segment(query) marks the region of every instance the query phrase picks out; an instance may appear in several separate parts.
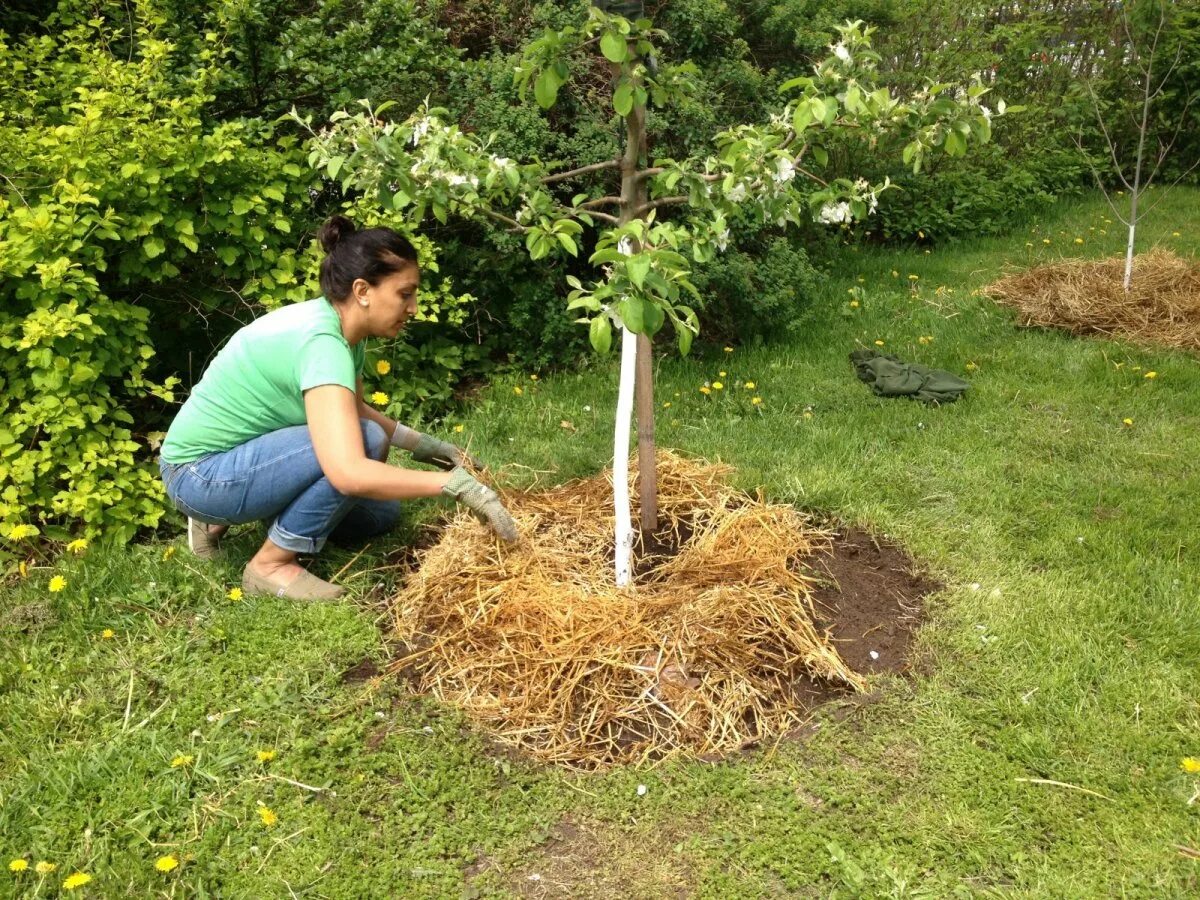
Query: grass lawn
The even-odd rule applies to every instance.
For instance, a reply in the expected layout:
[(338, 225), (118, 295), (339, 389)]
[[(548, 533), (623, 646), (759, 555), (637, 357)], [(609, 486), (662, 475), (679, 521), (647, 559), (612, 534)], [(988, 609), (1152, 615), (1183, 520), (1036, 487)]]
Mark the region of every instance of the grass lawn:
[[(357, 599), (337, 606), (226, 598), (261, 533), (244, 527), (222, 563), (199, 564), (180, 539), (114, 548), (95, 546), (4, 587), (0, 618), (0, 896), (53, 896), (73, 871), (92, 875), (80, 894), (103, 896), (341, 897), (534, 895), (866, 896), (1179, 897), (1200, 893), (1200, 862), (1179, 849), (1200, 850), (1200, 776), (1181, 771), (1181, 757), (1200, 756), (1200, 361), (1192, 355), (1013, 327), (1013, 316), (974, 293), (1005, 268), (1063, 255), (1112, 256), (1125, 246), (1119, 223), (1105, 226), (1099, 199), (1063, 203), (1032, 232), (925, 252), (844, 251), (795, 341), (658, 363), (659, 443), (736, 465), (738, 483), (817, 514), (891, 535), (947, 586), (931, 599), (917, 649), (931, 675), (878, 679), (868, 699), (825, 717), (815, 735), (716, 765), (676, 761), (651, 770), (568, 776), (492, 752), (459, 716), (390, 682), (344, 680), (343, 673), (365, 659), (387, 659), (384, 555), (406, 539), (320, 559), (320, 574), (343, 573)], [(517, 482), (551, 483), (595, 472), (610, 458), (616, 367), (612, 359), (582, 372), (494, 384), (461, 422), (474, 450)], [(945, 409), (876, 398), (856, 380), (846, 355), (879, 339), (900, 356), (965, 374), (974, 384), (966, 399)], [(1161, 243), (1189, 256), (1200, 250), (1200, 190), (1175, 191), (1142, 229), (1140, 247)], [(413, 505), (413, 526), (446, 508), (434, 502)], [(181, 865), (160, 873), (155, 860), (171, 854)], [(708, 379), (726, 385), (706, 398), (697, 389)], [(64, 591), (47, 592), (54, 574), (68, 579)], [(36, 861), (57, 863), (56, 872), (38, 875)]]

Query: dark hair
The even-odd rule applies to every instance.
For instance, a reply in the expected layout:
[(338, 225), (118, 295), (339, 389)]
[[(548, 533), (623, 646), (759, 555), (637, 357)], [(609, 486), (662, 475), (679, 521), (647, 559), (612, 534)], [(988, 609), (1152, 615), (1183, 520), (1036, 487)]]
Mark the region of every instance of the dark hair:
[(355, 279), (363, 279), (373, 286), (385, 277), (401, 271), (409, 264), (416, 265), (418, 261), (416, 250), (407, 238), (389, 228), (374, 228), (358, 231), (346, 217), (335, 215), (322, 225), (317, 236), (326, 254), (320, 266), (319, 281), (324, 296), (331, 301), (342, 301), (348, 297)]

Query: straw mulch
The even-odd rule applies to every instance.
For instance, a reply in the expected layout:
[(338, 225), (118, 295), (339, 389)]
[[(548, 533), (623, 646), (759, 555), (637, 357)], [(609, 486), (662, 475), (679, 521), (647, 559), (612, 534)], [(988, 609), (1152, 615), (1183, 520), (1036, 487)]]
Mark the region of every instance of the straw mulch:
[(1200, 263), (1178, 257), (1167, 250), (1157, 248), (1135, 257), (1130, 294), (1123, 292), (1124, 257), (1094, 261), (1070, 260), (1041, 266), (1003, 278), (983, 289), (985, 294), (1019, 311), (1021, 324), (1064, 328), (1078, 334), (1097, 334), (1146, 343), (1200, 351)]
[[(805, 711), (796, 701), (795, 682), (803, 676), (858, 690), (864, 685), (812, 623), (811, 578), (797, 568), (795, 559), (828, 545), (829, 535), (811, 528), (792, 507), (769, 504), (728, 487), (729, 466), (700, 463), (659, 451), (660, 540), (680, 547), (644, 561), (632, 587), (617, 590), (612, 569), (613, 513), (610, 471), (542, 492), (511, 493), (504, 497), (523, 537), (518, 546), (504, 547), (467, 513), (450, 522), (437, 545), (422, 552), (395, 605), (398, 633), (415, 650), (392, 666), (415, 677), (418, 688), (460, 708), (500, 741), (543, 760), (582, 769), (659, 759), (676, 753), (721, 754), (787, 731), (803, 721)], [(631, 464), (631, 491), (636, 491), (636, 472)]]

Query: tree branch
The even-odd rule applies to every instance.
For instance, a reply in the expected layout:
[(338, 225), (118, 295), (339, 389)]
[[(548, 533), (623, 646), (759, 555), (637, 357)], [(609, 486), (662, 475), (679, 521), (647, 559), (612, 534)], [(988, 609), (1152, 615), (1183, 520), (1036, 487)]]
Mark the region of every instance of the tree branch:
[(521, 233), (526, 232), (527, 228), (513, 219), (488, 209), (480, 209), (484, 214), (490, 218), (504, 223), (510, 226), (510, 231)]
[(639, 218), (653, 209), (664, 206), (685, 204), (689, 202), (690, 198), (682, 195), (659, 198), (648, 202), (636, 209), (632, 214), (632, 218)]
[(579, 209), (593, 209), (607, 205), (620, 205), (622, 201), (619, 196), (607, 196), (591, 200), (584, 203), (580, 204)]
[(619, 168), (620, 162), (617, 160), (608, 160), (606, 161), (585, 166), (563, 172), (545, 176), (539, 179), (540, 183), (545, 184), (566, 180), (596, 171), (615, 168)]

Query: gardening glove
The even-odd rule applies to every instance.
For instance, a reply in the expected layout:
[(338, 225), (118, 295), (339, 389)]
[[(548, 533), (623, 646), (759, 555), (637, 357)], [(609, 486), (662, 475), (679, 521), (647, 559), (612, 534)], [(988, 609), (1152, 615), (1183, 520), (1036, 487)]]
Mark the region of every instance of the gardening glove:
[(503, 506), (498, 495), (494, 490), (480, 482), (461, 467), (455, 467), (452, 471), (451, 477), (442, 492), (468, 507), (481, 522), (487, 525), (506, 542), (513, 543), (518, 540), (518, 533), (513, 519)]
[(483, 469), (483, 463), (474, 457), (467, 454), (454, 445), (441, 441), (398, 423), (389, 441), (392, 445), (411, 452), (418, 461), (436, 465), (448, 471), (458, 465), (469, 465), (476, 470)]

